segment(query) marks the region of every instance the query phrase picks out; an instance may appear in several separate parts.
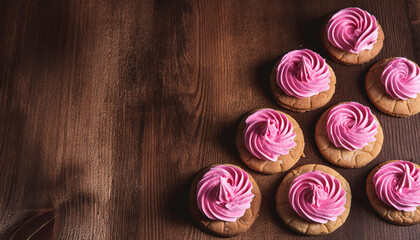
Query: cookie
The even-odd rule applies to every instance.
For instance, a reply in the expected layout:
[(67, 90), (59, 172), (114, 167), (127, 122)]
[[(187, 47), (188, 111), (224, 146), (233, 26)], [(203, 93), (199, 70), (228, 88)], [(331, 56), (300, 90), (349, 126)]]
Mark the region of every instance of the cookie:
[[(383, 144), (383, 131), (378, 119), (370, 111), (366, 112), (366, 115), (372, 115), (370, 121), (376, 121), (377, 125), (377, 132), (374, 136), (374, 128), (370, 133), (370, 138), (374, 137), (374, 141), (369, 141), (364, 147), (359, 144), (364, 144), (361, 140), (355, 137), (356, 144), (363, 148), (351, 150), (341, 147), (337, 147), (330, 139), (327, 132), (327, 126), (328, 116), (331, 110), (340, 105), (344, 104), (355, 103), (353, 102), (348, 103), (342, 103), (335, 105), (324, 112), (316, 124), (315, 133), (315, 139), (320, 152), (326, 160), (335, 165), (346, 168), (359, 168), (364, 166), (375, 158), (379, 153)], [(343, 126), (334, 126), (340, 129), (342, 128), (346, 128), (346, 124), (342, 123)], [(362, 121), (362, 119), (350, 119), (348, 120), (357, 122)], [(355, 104), (359, 107), (364, 105), (358, 104), (360, 105)], [(369, 122), (367, 118), (366, 123)]]
[[(335, 92), (336, 77), (333, 70), (325, 61), (321, 56), (307, 49), (291, 51), (276, 63), (272, 71), (270, 79), (270, 86), (271, 92), (277, 103), (282, 107), (297, 112), (304, 112), (317, 109), (323, 106), (329, 102)], [(297, 83), (302, 85), (301, 78), (297, 77), (293, 77), (296, 73), (306, 70), (298, 65), (302, 62), (302, 56), (306, 55), (308, 59), (312, 59), (312, 61), (306, 64), (309, 69), (313, 70), (316, 74), (309, 79), (315, 82), (305, 81), (306, 86), (303, 87), (309, 90), (302, 91), (300, 88), (300, 95), (296, 95), (299, 91), (299, 89), (288, 89), (288, 94), (280, 87), (279, 82), (281, 76), (283, 79), (285, 85), (289, 81), (299, 82)], [(292, 66), (284, 67), (286, 61), (293, 61), (296, 63)], [(320, 81), (326, 81), (321, 86), (317, 85)], [(283, 76), (279, 72), (280, 66), (283, 70)], [(289, 55), (295, 55), (290, 57), (286, 59)], [(289, 76), (286, 72), (291, 73)]]
[[(351, 190), (348, 182), (336, 171), (326, 166), (315, 164), (309, 164), (297, 168), (289, 172), (285, 177), (279, 186), (276, 193), (276, 209), (282, 221), (291, 229), (299, 233), (307, 235), (322, 235), (331, 233), (341, 226), (346, 220), (349, 214), (351, 205)], [(344, 211), (339, 215), (337, 217), (335, 221), (328, 220), (326, 223), (320, 223), (306, 220), (299, 215), (293, 208), (289, 200), (289, 192), (291, 185), (298, 176), (312, 171), (319, 171), (332, 176), (340, 182), (341, 187), (345, 192), (345, 196)]]
[[(420, 94), (417, 93), (417, 95), (411, 98), (406, 97), (402, 96), (401, 95), (402, 99), (397, 98), (398, 96), (393, 97), (387, 93), (384, 83), (381, 82), (381, 77), (385, 69), (392, 60), (398, 60), (398, 58), (386, 58), (388, 59), (383, 59), (373, 65), (366, 76), (365, 87), (369, 98), (374, 105), (382, 112), (389, 115), (397, 117), (408, 117), (416, 114), (420, 112)], [(393, 91), (392, 86), (396, 84), (403, 84), (402, 80), (396, 83), (387, 82), (389, 88), (388, 91)], [(416, 88), (414, 86), (406, 85), (410, 83), (405, 83), (404, 89), (409, 91)], [(402, 70), (402, 74), (406, 77), (408, 73)], [(413, 66), (418, 67), (414, 62), (410, 61)], [(394, 74), (394, 80), (398, 81), (398, 78)], [(420, 76), (417, 75), (417, 77), (420, 82)], [(412, 83), (414, 81), (409, 81)]]
[[(383, 47), (383, 42), (385, 38), (384, 33), (381, 26), (374, 16), (363, 10), (358, 8), (347, 8), (337, 12), (333, 15), (330, 15), (324, 23), (321, 29), (321, 41), (329, 56), (336, 62), (347, 65), (351, 65), (362, 64), (368, 62), (377, 56)], [(343, 34), (342, 30), (348, 32), (350, 29), (353, 34)], [(328, 29), (330, 26), (330, 38), (328, 35)], [(342, 21), (343, 18), (348, 18), (348, 21)], [(376, 25), (378, 31), (374, 31)], [(355, 34), (359, 38), (354, 38)]]
[[(196, 178), (194, 179), (189, 197), (189, 201), (190, 211), (195, 222), (205, 231), (218, 236), (225, 237), (231, 237), (247, 231), (251, 226), (255, 220), (258, 216), (261, 203), (261, 193), (258, 185), (252, 176), (237, 166), (228, 164), (222, 165), (214, 165), (210, 166), (199, 172)], [(212, 220), (208, 217), (204, 215), (202, 211), (199, 208), (197, 201), (197, 195), (199, 182), (203, 179), (203, 176), (213, 168), (218, 166), (229, 167), (233, 167), (240, 170), (247, 175), (249, 180), (252, 185), (252, 189), (251, 191), (254, 196), (250, 204), (250, 207), (245, 210), (243, 216), (237, 218), (236, 221)], [(216, 191), (210, 191), (206, 192), (209, 194), (218, 192)], [(242, 182), (237, 184), (244, 183)]]
[[(391, 223), (399, 225), (412, 225), (420, 222), (420, 206), (417, 206), (413, 211), (409, 211), (399, 210), (392, 206), (385, 204), (378, 196), (375, 189), (374, 180), (374, 176), (378, 171), (382, 167), (388, 164), (402, 161), (392, 160), (390, 161), (384, 162), (375, 167), (370, 173), (367, 178), (366, 183), (366, 192), (371, 206), (378, 215), (385, 220)], [(414, 163), (414, 168), (420, 169), (420, 166)], [(391, 184), (395, 181), (386, 182)], [(407, 196), (404, 193), (403, 196)]]
[[(286, 171), (293, 167), (303, 154), (304, 146), (304, 137), (301, 129), (296, 120), (287, 114), (271, 109), (268, 108), (264, 109), (258, 109), (250, 113), (242, 119), (238, 127), (236, 138), (236, 146), (239, 152), (241, 160), (250, 168), (258, 172), (266, 174), (273, 174)], [(294, 143), (295, 146), (287, 150), (288, 149), (282, 148), (288, 152), (278, 156), (270, 156), (275, 159), (269, 159), (269, 156), (263, 157), (261, 156), (257, 157), (248, 151), (245, 141), (245, 131), (247, 127), (247, 123), (246, 122), (247, 118), (258, 111), (266, 111), (270, 112), (274, 111), (279, 118), (278, 114), (285, 116), (280, 120), (284, 122), (285, 126), (293, 127), (293, 132), (288, 134), (295, 134), (292, 144), (289, 137), (289, 142), (283, 143), (290, 146)], [(267, 118), (264, 123), (264, 121), (260, 124), (264, 124), (267, 122)], [(258, 138), (258, 132), (254, 137)], [(290, 122), (287, 126), (286, 122)]]

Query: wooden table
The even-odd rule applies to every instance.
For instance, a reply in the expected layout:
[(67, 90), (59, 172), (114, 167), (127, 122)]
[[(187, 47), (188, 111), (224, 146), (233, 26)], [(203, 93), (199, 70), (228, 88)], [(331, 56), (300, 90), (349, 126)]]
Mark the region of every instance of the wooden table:
[[(420, 0), (336, 1), (148, 1), (48, 1), (2, 0), (0, 6), (0, 237), (30, 235), (68, 239), (202, 239), (214, 238), (196, 227), (189, 214), (186, 201), (192, 179), (200, 169), (210, 164), (229, 163), (243, 167), (234, 144), (235, 132), (240, 119), (249, 111), (261, 107), (279, 108), (268, 91), (269, 75), (275, 61), (292, 49), (309, 48), (327, 57), (321, 46), (318, 33), (322, 22), (329, 13), (350, 6), (358, 6), (374, 14), (383, 27), (386, 37), (383, 50), (372, 62), (359, 66), (344, 66), (327, 59), (337, 75), (337, 90), (331, 101), (323, 109), (301, 114), (284, 110), (298, 121), (304, 132), (306, 158), (302, 158), (296, 166), (311, 163), (325, 164), (337, 170), (349, 181), (353, 194), (352, 208), (346, 223), (334, 233), (324, 238), (357, 239), (419, 239), (420, 226), (401, 227), (389, 224), (378, 218), (369, 205), (365, 192), (365, 179), (372, 168), (381, 162), (392, 159), (411, 159), (420, 164), (420, 114), (406, 119), (395, 118), (380, 113), (369, 100), (364, 89), (364, 78), (370, 66), (378, 59), (401, 55), (420, 63)], [(384, 128), (385, 141), (381, 152), (374, 161), (360, 169), (344, 169), (333, 166), (323, 159), (316, 146), (314, 132), (316, 121), (329, 106), (349, 99), (370, 106)], [(255, 178), (261, 188), (263, 197), (260, 215), (250, 230), (235, 239), (292, 239), (303, 238), (284, 227), (275, 211), (274, 194), (285, 174), (263, 175), (246, 168)]]

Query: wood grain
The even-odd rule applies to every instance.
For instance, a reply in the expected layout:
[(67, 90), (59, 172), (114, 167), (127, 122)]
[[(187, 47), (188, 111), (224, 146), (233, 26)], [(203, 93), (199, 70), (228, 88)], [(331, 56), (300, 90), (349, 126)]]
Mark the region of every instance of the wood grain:
[[(337, 75), (336, 93), (325, 107), (301, 115), (280, 108), (296, 119), (305, 133), (305, 157), (296, 166), (311, 163), (324, 164), (335, 169), (347, 179), (353, 191), (352, 209), (346, 223), (329, 236), (333, 238), (371, 239), (380, 234), (383, 239), (412, 239), (420, 234), (419, 226), (401, 227), (391, 225), (378, 218), (370, 207), (365, 192), (365, 179), (373, 166), (390, 159), (410, 159), (420, 163), (420, 114), (403, 120), (381, 114), (370, 102), (364, 90), (364, 78), (370, 66), (381, 58), (401, 55), (420, 63), (420, 0), (397, 1), (387, 0), (361, 1), (327, 0), (314, 3), (306, 1), (133, 1), (81, 1), (1, 0), (0, 8), (0, 239), (42, 209), (54, 209), (56, 213), (54, 232), (59, 239), (205, 239), (213, 238), (196, 227), (188, 213), (187, 198), (192, 179), (199, 170), (211, 164), (230, 163), (246, 168), (241, 162), (234, 143), (236, 129), (240, 119), (249, 111), (262, 107), (279, 108), (269, 92), (269, 76), (274, 63), (288, 51), (307, 47), (327, 57), (320, 44), (319, 30), (323, 20), (330, 13), (349, 6), (359, 6), (377, 16), (385, 33), (384, 47), (375, 61), (359, 66), (343, 66), (327, 60)], [(337, 103), (351, 100), (357, 101), (372, 108), (384, 129), (384, 145), (378, 157), (362, 169), (342, 169), (333, 166), (323, 159), (316, 146), (314, 135), (315, 124), (324, 110)], [(275, 210), (274, 192), (286, 173), (267, 176), (250, 171), (261, 188), (263, 198), (259, 217), (249, 231), (236, 239), (301, 239), (282, 224)]]

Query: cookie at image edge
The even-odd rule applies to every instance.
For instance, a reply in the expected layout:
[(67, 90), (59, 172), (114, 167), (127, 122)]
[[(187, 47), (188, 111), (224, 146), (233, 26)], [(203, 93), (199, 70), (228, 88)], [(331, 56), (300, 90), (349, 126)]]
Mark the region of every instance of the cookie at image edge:
[(390, 96), (387, 93), (384, 86), (381, 81), (381, 75), (388, 62), (395, 58), (387, 58), (379, 61), (372, 66), (366, 76), (365, 81), (365, 87), (368, 96), (371, 102), (382, 112), (389, 115), (397, 117), (407, 117), (412, 116), (420, 112), (420, 94), (417, 95), (417, 98), (404, 100), (398, 99), (394, 99)]
[[(392, 162), (396, 162), (398, 160), (391, 160), (382, 163), (376, 166), (369, 174), (366, 180), (366, 193), (368, 197), (371, 206), (378, 215), (382, 218), (388, 222), (399, 225), (411, 225), (416, 224), (420, 222), (420, 206), (413, 212), (408, 212), (400, 211), (390, 206), (388, 206), (380, 200), (376, 194), (375, 188), (373, 184), (373, 178), (374, 174), (378, 171), (380, 167)], [(414, 163), (416, 168), (420, 169), (420, 166)]]

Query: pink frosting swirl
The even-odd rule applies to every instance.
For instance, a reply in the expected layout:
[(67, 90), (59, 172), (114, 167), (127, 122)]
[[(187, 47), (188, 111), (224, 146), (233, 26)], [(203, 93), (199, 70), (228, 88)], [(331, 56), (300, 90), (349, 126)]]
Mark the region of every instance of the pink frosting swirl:
[(277, 161), (278, 156), (288, 154), (290, 149), (296, 146), (294, 139), (297, 135), (293, 131), (293, 125), (287, 118), (285, 115), (271, 109), (263, 109), (257, 111), (246, 118), (246, 126), (244, 132), (244, 139), (247, 150), (254, 156), (260, 159), (266, 159), (272, 161)]
[(304, 219), (310, 222), (327, 223), (328, 220), (335, 221), (339, 215), (341, 215), (345, 210), (344, 204), (346, 203), (346, 192), (341, 186), (340, 181), (331, 175), (317, 171), (314, 171), (305, 173), (295, 178), (290, 187), (289, 194), (288, 193), (289, 202), (297, 214)]
[(377, 196), (387, 205), (391, 206), (400, 211), (405, 211), (410, 212), (415, 211), (418, 206), (420, 206), (420, 171), (413, 163), (406, 161), (398, 161), (389, 163), (383, 166), (377, 171), (373, 177), (373, 182)]
[(236, 167), (227, 165), (218, 165), (210, 169), (199, 182), (197, 186), (197, 204), (200, 211), (211, 220), (219, 220), (231, 222), (235, 222), (238, 218), (242, 217), (247, 209), (250, 208), (254, 195), (252, 192), (253, 187), (246, 172)]
[(356, 149), (361, 149), (369, 143), (376, 140), (375, 136), (378, 132), (378, 123), (369, 108), (357, 102), (350, 102), (341, 104), (335, 107), (329, 112), (326, 127), (329, 140), (337, 147), (342, 147), (348, 150), (352, 151)]
[(387, 64), (382, 73), (381, 78), (381, 82), (385, 87), (386, 91), (392, 98), (406, 100), (410, 98), (412, 99), (416, 98), (418, 93), (420, 93), (420, 68), (413, 62), (405, 58), (399, 57), (393, 59)]
[(327, 25), (327, 36), (330, 43), (334, 46), (347, 52), (354, 53), (358, 53), (362, 51), (372, 49), (378, 38), (379, 27), (375, 17), (366, 11), (359, 8), (346, 8), (341, 10), (332, 16)]
[(329, 89), (330, 88), (329, 83), (331, 74), (325, 60), (318, 54), (308, 49), (298, 50), (292, 51), (283, 56), (277, 68), (277, 72), (276, 80), (278, 85), (287, 95), (299, 98), (307, 98), (318, 94)]

